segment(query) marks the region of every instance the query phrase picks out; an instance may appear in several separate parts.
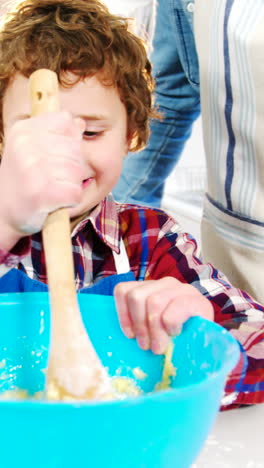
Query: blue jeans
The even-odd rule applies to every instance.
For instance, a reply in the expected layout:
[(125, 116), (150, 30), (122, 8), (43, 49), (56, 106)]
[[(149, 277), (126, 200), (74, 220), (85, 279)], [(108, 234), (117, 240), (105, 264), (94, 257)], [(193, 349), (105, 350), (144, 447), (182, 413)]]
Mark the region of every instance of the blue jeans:
[(163, 120), (150, 122), (151, 135), (147, 146), (143, 151), (136, 153), (129, 153), (125, 159), (121, 176), (113, 191), (114, 198), (120, 202), (145, 204), (151, 206), (159, 207), (161, 202), (166, 178), (170, 174), (177, 162), (190, 135), (193, 123), (200, 112), (199, 77), (198, 64), (192, 27), (192, 14), (186, 10), (190, 0), (158, 0), (156, 25), (153, 42), (153, 51), (150, 58), (153, 66), (153, 74), (156, 82), (155, 95), (155, 104), (163, 116)]

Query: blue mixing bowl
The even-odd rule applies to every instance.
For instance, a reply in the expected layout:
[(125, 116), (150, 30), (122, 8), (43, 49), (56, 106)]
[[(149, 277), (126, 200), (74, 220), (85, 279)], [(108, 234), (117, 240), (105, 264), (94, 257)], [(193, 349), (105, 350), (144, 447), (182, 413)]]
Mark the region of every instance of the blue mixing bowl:
[[(193, 318), (186, 323), (180, 336), (176, 337), (173, 359), (178, 374), (172, 380), (172, 389), (117, 401), (81, 403), (59, 403), (40, 401), (0, 401), (0, 441), (1, 447), (0, 466), (4, 468), (80, 468), (84, 467), (99, 468), (188, 468), (197, 456), (216, 417), (227, 375), (237, 362), (239, 354), (239, 346), (233, 337), (220, 326), (199, 318)], [(48, 295), (44, 293), (0, 294), (0, 392), (19, 388), (26, 389), (32, 394), (43, 389), (45, 382), (43, 370), (47, 364), (50, 324)], [(151, 392), (161, 377), (164, 358), (141, 350), (135, 340), (126, 339), (120, 329), (113, 298), (108, 296), (79, 295), (79, 301), (85, 325), (99, 355), (111, 375), (115, 375), (117, 371), (136, 380), (132, 369), (139, 368), (148, 375), (145, 380), (137, 380), (137, 384), (146, 392)]]

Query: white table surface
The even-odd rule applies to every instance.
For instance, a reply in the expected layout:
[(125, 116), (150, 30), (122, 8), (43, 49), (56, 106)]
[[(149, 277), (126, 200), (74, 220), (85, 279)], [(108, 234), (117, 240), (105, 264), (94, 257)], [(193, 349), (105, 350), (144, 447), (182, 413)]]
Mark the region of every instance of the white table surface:
[(197, 460), (191, 467), (194, 468), (264, 468), (264, 403), (250, 407), (246, 407), (219, 413), (215, 424)]

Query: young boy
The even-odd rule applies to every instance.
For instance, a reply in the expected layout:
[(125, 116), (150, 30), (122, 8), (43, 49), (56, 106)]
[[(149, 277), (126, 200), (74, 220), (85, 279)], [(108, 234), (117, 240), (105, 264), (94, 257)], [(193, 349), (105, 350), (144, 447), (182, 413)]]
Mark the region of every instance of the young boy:
[[(137, 206), (116, 204), (110, 194), (121, 172), (123, 158), (129, 150), (137, 150), (145, 144), (148, 136), (148, 119), (155, 115), (151, 102), (152, 78), (143, 43), (128, 31), (126, 20), (110, 15), (105, 7), (96, 0), (25, 0), (4, 22), (0, 36), (0, 129), (2, 148), (2, 158), (0, 168), (0, 234), (1, 292), (45, 290), (47, 279), (40, 231), (48, 213), (60, 207), (68, 207), (72, 226), (72, 242), (75, 267), (76, 288), (79, 292), (114, 294), (121, 326), (125, 334), (130, 338), (135, 336), (141, 348), (163, 354), (169, 339), (190, 316), (199, 315), (222, 324), (237, 338), (241, 346), (241, 359), (227, 381), (225, 408), (264, 401), (264, 353), (263, 349), (264, 327), (264, 309), (245, 293), (232, 287), (224, 276), (208, 264), (203, 264), (195, 257), (196, 243), (191, 237), (181, 232), (177, 223), (162, 211)], [(57, 73), (60, 81), (61, 111), (30, 118), (29, 80), (30, 73), (40, 68), (49, 68)]]

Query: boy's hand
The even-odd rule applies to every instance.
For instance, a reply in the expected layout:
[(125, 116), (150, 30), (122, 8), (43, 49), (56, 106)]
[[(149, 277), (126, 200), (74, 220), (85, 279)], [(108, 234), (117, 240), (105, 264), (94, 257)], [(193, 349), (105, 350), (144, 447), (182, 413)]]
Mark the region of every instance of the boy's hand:
[[(73, 206), (79, 203), (82, 196), (82, 181), (86, 178), (85, 169), (81, 148), (84, 125), (81, 119), (74, 119), (70, 113), (64, 111), (53, 113), (45, 114), (19, 121), (5, 130), (5, 144), (0, 169), (0, 214), (1, 230), (14, 244), (22, 237), (40, 231), (48, 214), (61, 207)], [(6, 245), (0, 246), (7, 249)]]
[(201, 316), (210, 320), (214, 320), (214, 315), (213, 308), (209, 300), (204, 297), (197, 289), (190, 285), (183, 283), (172, 277), (166, 277), (161, 279), (138, 282), (133, 282), (121, 283), (116, 286), (114, 292), (117, 310), (121, 327), (125, 335), (129, 338), (136, 337), (139, 345), (143, 350), (150, 349), (156, 354), (161, 354), (165, 352), (171, 336), (175, 335), (181, 327), (183, 323), (193, 316)]

